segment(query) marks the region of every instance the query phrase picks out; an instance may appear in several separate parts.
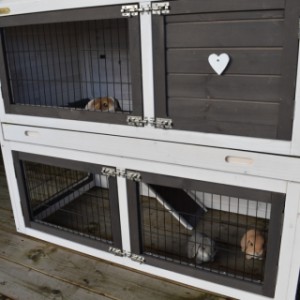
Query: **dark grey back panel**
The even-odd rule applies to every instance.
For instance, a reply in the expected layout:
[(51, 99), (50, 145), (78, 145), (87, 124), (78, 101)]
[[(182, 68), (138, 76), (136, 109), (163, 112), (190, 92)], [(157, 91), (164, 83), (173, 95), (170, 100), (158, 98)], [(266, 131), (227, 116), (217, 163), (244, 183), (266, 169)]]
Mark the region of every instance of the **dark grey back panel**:
[[(290, 139), (291, 135), (298, 47), (298, 36), (299, 2), (294, 0), (282, 1), (216, 1), (194, 1), (179, 0), (171, 3), (170, 16), (153, 16), (154, 57), (156, 116), (172, 118), (175, 129), (188, 130), (277, 139)], [(209, 54), (228, 53), (230, 61), (223, 74), (218, 76), (208, 63)]]

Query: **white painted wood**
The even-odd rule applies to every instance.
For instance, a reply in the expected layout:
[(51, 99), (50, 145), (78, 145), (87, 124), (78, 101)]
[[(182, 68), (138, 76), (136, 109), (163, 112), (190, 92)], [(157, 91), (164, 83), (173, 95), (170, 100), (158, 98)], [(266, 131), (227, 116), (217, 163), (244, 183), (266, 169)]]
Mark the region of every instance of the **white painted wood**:
[[(143, 102), (144, 116), (151, 118), (155, 116), (154, 109), (154, 94), (153, 71), (153, 59), (152, 28), (152, 18), (151, 14), (144, 14), (140, 16), (141, 40), (141, 44), (142, 66), (142, 70), (143, 78), (142, 76), (143, 88)], [(150, 2), (146, 2), (142, 4), (141, 3), (141, 7), (146, 7), (152, 3)]]
[[(87, 132), (120, 136), (126, 136), (145, 139), (144, 138), (161, 141), (178, 142), (185, 144), (191, 144), (218, 147), (225, 148), (277, 154), (290, 155), (291, 142), (287, 141), (273, 140), (258, 138), (243, 137), (227, 135), (191, 132), (182, 130), (171, 130), (159, 129), (151, 127), (140, 128), (129, 126), (115, 125), (100, 123), (78, 121), (28, 116), (9, 114), (4, 114), (4, 107), (0, 104), (0, 118), (3, 123), (7, 123), (23, 125), (24, 124), (31, 126), (39, 126), (59, 129), (74, 130), (81, 132)], [(153, 109), (147, 106), (147, 110)]]
[(119, 206), (120, 216), (121, 232), (122, 240), (122, 244), (123, 250), (130, 252), (131, 252), (130, 234), (129, 219), (130, 221), (128, 207), (127, 190), (126, 179), (121, 177), (117, 177), (118, 193)]
[[(295, 242), (293, 246), (293, 254), (291, 259), (292, 263), (290, 270), (288, 285), (287, 294), (286, 299), (296, 299), (295, 295), (297, 288), (299, 274), (300, 266), (300, 254), (299, 256), (300, 250), (300, 216), (298, 213), (297, 221), (297, 225), (295, 235)], [(298, 210), (299, 208), (300, 210), (300, 204), (299, 206)]]
[[(270, 178), (296, 181), (300, 181), (300, 160), (296, 158), (255, 153), (232, 150), (212, 148), (202, 146), (184, 145), (180, 144), (128, 138), (71, 131), (67, 131), (7, 124), (3, 124), (3, 131), (5, 140), (33, 144), (45, 145), (53, 147), (64, 148), (115, 156), (119, 156), (136, 159), (166, 163), (185, 166), (217, 170)], [(253, 163), (249, 165), (231, 163), (226, 161), (227, 156), (238, 157), (244, 159), (251, 160)], [(39, 133), (34, 136), (29, 136), (24, 133), (29, 131), (35, 131)]]
[(294, 155), (299, 156), (300, 154), (300, 39), (299, 41), (299, 46), (297, 72), (296, 90), (295, 95), (295, 101), (294, 118), (292, 136), (291, 151), (291, 155)]
[(225, 196), (197, 191), (198, 199), (200, 199), (206, 208), (211, 208), (219, 210), (233, 213), (237, 213), (241, 215), (245, 215), (250, 216), (257, 217), (265, 219), (270, 219), (271, 209), (271, 204), (270, 204), (249, 199), (245, 199)]
[(7, 180), (9, 194), (11, 201), (15, 224), (18, 231), (25, 227), (22, 210), (20, 204), (20, 198), (17, 181), (16, 180), (15, 171), (12, 158), (12, 154), (9, 148), (9, 145), (4, 143), (1, 137), (1, 132), (0, 134), (0, 139), (2, 154)]
[[(299, 216), (298, 212), (300, 204), (300, 183), (295, 183), (289, 182), (288, 185), (286, 197), (282, 234), (280, 250), (280, 254), (278, 268), (278, 273), (276, 289), (276, 299), (294, 299), (293, 297), (291, 298), (287, 297), (288, 293), (290, 295), (295, 293), (296, 283), (298, 277), (298, 273), (295, 279), (295, 268), (299, 269), (300, 266), (299, 261), (299, 250), (296, 254), (295, 251), (299, 245), (299, 231), (297, 231), (297, 226), (299, 230), (299, 224), (297, 225), (297, 220)], [(294, 262), (295, 255), (298, 256)], [(293, 274), (290, 273), (293, 271)]]
[[(29, 13), (58, 10), (67, 9), (99, 6), (123, 4), (150, 1), (148, 0), (131, 1), (125, 0), (84, 0), (86, 1), (78, 0), (50, 0), (52, 1), (44, 0), (2, 0), (0, 3), (0, 7), (9, 7), (11, 11), (9, 15), (13, 15)], [(154, 2), (158, 0), (150, 0)]]
[(38, 145), (13, 142), (5, 142), (5, 144), (9, 144), (10, 150), (35, 154), (72, 160), (103, 165), (114, 166), (120, 169), (128, 169), (140, 171), (149, 172), (156, 174), (163, 174), (173, 176), (218, 183), (237, 186), (284, 193), (286, 192), (286, 182), (283, 180), (279, 180), (249, 175), (246, 173), (242, 174), (238, 174), (213, 170), (182, 166), (172, 164), (168, 164), (165, 162), (159, 162), (143, 160), (139, 160), (135, 158), (127, 158), (119, 156), (114, 156), (87, 152), (85, 153), (78, 151), (66, 149), (49, 147)]
[(155, 192), (151, 187), (146, 184), (142, 182), (140, 186), (140, 194), (146, 196), (154, 198), (173, 216), (180, 224), (188, 230), (193, 230), (193, 226), (192, 226), (183, 218), (181, 218), (178, 212), (172, 208), (172, 206), (164, 199), (157, 194)]

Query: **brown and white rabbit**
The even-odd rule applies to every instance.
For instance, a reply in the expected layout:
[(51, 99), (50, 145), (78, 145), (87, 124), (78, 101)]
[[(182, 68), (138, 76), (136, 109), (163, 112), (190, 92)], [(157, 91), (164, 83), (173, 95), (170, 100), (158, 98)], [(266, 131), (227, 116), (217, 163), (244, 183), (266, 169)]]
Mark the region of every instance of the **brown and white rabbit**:
[(86, 104), (85, 109), (94, 111), (95, 110), (99, 110), (103, 112), (111, 112), (120, 111), (122, 110), (118, 101), (118, 100), (112, 97), (103, 97), (101, 98), (95, 98), (91, 100)]
[(241, 247), (241, 251), (245, 253), (246, 255), (246, 259), (263, 259), (264, 251), (264, 243), (265, 241), (263, 236), (260, 231), (253, 229), (249, 229), (243, 236), (240, 243)]
[(204, 262), (213, 261), (216, 253), (215, 244), (215, 242), (205, 234), (198, 232), (193, 232), (193, 234), (189, 237), (187, 245), (187, 254), (188, 258), (196, 258), (196, 263), (200, 264), (200, 263)]

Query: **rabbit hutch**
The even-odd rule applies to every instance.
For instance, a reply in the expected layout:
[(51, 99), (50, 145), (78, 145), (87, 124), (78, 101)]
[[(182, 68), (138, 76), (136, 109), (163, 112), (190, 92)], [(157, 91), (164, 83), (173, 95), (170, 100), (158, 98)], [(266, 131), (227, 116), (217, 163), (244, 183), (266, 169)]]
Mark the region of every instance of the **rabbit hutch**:
[(298, 0), (204, 0), (142, 1), (132, 3), (127, 0), (49, 1), (5, 1), (0, 1), (0, 118), (1, 124), (0, 139), (16, 226), (19, 232), (134, 269), (230, 297), (242, 299), (295, 299), (299, 272), (300, 228), (300, 80), (299, 70), (300, 4)]

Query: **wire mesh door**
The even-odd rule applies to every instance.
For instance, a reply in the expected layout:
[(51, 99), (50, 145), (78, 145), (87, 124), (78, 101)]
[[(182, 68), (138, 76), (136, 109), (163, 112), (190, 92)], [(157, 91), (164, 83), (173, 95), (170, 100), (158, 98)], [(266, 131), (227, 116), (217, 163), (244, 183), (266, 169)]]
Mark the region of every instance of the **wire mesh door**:
[(139, 22), (126, 18), (122, 18), (117, 7), (88, 10), (66, 11), (60, 14), (56, 12), (45, 14), (45, 18), (41, 18), (40, 14), (34, 14), (23, 18), (12, 17), (11, 21), (0, 21), (2, 41), (2, 55), (3, 65), (6, 65), (6, 75), (2, 71), (2, 76), (6, 81), (6, 90), (5, 99), (10, 110), (16, 110), (20, 113), (31, 114), (38, 112), (46, 116), (57, 116), (69, 118), (81, 118), (93, 121), (123, 122), (128, 114), (135, 113), (141, 113), (140, 75), (139, 67), (140, 63), (139, 46), (139, 37), (136, 33), (139, 27)]
[(145, 262), (151, 264), (178, 272), (267, 295), (273, 295), (276, 276), (284, 202), (284, 195), (267, 192), (203, 182), (152, 174), (142, 173), (142, 182), (138, 183), (128, 182), (128, 194), (131, 207), (131, 220), (135, 220), (131, 225), (133, 253), (142, 254), (145, 258)]
[(121, 247), (121, 243), (119, 213), (116, 180), (108, 177), (101, 174), (101, 167), (97, 166), (81, 164), (76, 162), (53, 159), (19, 153), (15, 155), (16, 170), (19, 174), (18, 178), (22, 178), (19, 182), (19, 186), (21, 193), (24, 213), (26, 220), (27, 226), (34, 228), (86, 244), (107, 250), (110, 245)]

